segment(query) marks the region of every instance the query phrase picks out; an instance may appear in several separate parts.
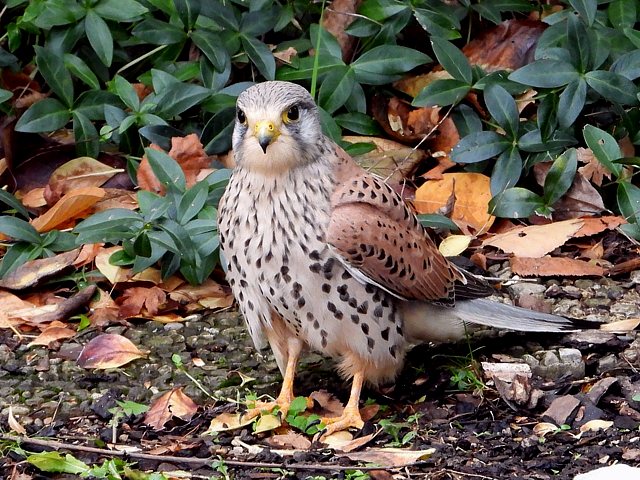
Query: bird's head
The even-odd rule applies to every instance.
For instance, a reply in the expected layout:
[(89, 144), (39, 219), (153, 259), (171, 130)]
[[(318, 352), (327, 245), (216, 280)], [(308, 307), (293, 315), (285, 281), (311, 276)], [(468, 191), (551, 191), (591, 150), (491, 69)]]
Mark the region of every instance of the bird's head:
[(242, 92), (237, 100), (235, 128), (233, 134), (233, 147), (237, 164), (252, 170), (279, 173), (313, 161), (317, 156), (318, 145), (323, 139), (317, 108), (310, 94), (302, 87), (293, 83), (278, 81), (270, 81), (257, 84)]

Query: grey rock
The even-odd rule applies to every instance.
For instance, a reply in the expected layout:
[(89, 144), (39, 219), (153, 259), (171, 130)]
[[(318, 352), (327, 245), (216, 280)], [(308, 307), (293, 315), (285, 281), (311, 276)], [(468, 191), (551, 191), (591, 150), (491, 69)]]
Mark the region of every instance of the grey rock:
[(597, 369), (598, 374), (602, 374), (613, 370), (618, 367), (618, 362), (616, 357), (613, 353), (602, 357), (598, 360), (598, 364)]
[(580, 404), (580, 400), (572, 395), (566, 395), (554, 399), (549, 407), (542, 415), (543, 419), (551, 422), (559, 426), (561, 425), (570, 423), (570, 419), (575, 413)]
[(536, 356), (540, 363), (536, 365), (533, 361), (525, 359), (532, 369), (532, 372), (536, 375), (549, 380), (555, 380), (563, 378), (572, 378), (576, 379), (583, 378), (585, 374), (585, 364), (580, 351), (576, 349), (562, 348), (557, 351), (546, 351), (538, 352)]

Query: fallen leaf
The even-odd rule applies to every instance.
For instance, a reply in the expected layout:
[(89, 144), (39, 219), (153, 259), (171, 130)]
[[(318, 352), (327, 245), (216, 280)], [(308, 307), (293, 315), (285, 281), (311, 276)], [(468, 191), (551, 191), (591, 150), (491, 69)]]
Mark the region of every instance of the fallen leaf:
[(125, 170), (121, 169), (116, 169), (90, 157), (79, 157), (65, 163), (52, 172), (44, 194), (48, 204), (52, 204), (56, 202), (66, 193), (79, 189), (89, 187), (99, 187), (115, 175)]
[(45, 189), (44, 187), (39, 187), (30, 190), (23, 195), (20, 199), (25, 207), (34, 209), (46, 206), (47, 202), (44, 195)]
[(94, 261), (96, 256), (103, 250), (104, 244), (102, 243), (93, 243), (91, 244), (86, 244), (81, 247), (78, 255), (73, 262), (74, 267), (78, 268), (91, 263)]
[(109, 262), (109, 257), (114, 253), (123, 249), (119, 246), (114, 246), (106, 248), (102, 247), (99, 252), (95, 257), (95, 265), (99, 272), (106, 277), (109, 282), (114, 285), (118, 283), (127, 281), (132, 274), (131, 270), (120, 267), (121, 266), (113, 265)]
[(453, 191), (455, 195), (455, 202), (451, 216), (452, 220), (464, 231), (471, 227), (478, 234), (485, 232), (490, 228), (495, 218), (488, 213), (488, 204), (492, 197), (490, 190), (490, 178), (482, 174), (461, 172), (463, 173), (445, 173), (442, 180), (431, 180), (426, 182), (417, 190), (414, 203), (418, 213), (434, 213), (447, 204)]
[(555, 257), (530, 258), (518, 257), (514, 257), (510, 259), (510, 265), (513, 273), (522, 276), (592, 276), (600, 277), (606, 272), (604, 268), (593, 263), (576, 259)]
[(341, 451), (346, 453), (354, 451), (364, 446), (373, 440), (382, 430), (380, 429), (370, 434), (362, 436), (356, 438), (346, 442), (343, 442), (339, 445), (337, 445), (333, 448), (337, 448)]
[(588, 148), (576, 148), (578, 162), (586, 164), (578, 168), (578, 172), (582, 174), (587, 180), (589, 180), (598, 186), (602, 186), (602, 183), (605, 177), (610, 180), (611, 178), (611, 173), (595, 156), (592, 150)]
[(154, 286), (149, 288), (141, 287), (135, 287), (127, 288), (119, 298), (117, 303), (120, 303), (120, 315), (123, 319), (135, 316), (153, 316), (157, 314), (160, 306), (166, 302), (166, 295), (164, 291), (159, 288)]
[(612, 332), (618, 332), (622, 333), (632, 331), (636, 329), (640, 324), (640, 318), (630, 318), (626, 319), (607, 323), (600, 325), (600, 330)]
[(8, 412), (8, 424), (11, 430), (21, 435), (27, 435), (27, 431), (18, 421), (13, 414), (12, 407), (13, 406), (9, 405)]
[(343, 413), (344, 405), (337, 397), (326, 390), (319, 390), (311, 393), (309, 396), (319, 408), (314, 407), (314, 413), (315, 413), (322, 417), (338, 417)]
[(298, 55), (297, 50), (291, 46), (286, 49), (279, 51), (274, 51), (273, 56), (282, 63), (286, 64), (290, 64), (292, 59)]
[(46, 232), (55, 228), (58, 228), (86, 215), (92, 206), (105, 196), (105, 192), (102, 188), (94, 187), (86, 187), (69, 192), (62, 197), (55, 205), (44, 214), (32, 220), (33, 227), (39, 232)]
[(212, 419), (209, 427), (205, 433), (210, 435), (218, 432), (234, 430), (251, 424), (256, 418), (249, 418), (239, 413), (231, 413), (225, 412)]
[(415, 463), (422, 460), (426, 460), (435, 453), (436, 449), (432, 448), (421, 450), (412, 450), (396, 448), (371, 448), (361, 452), (350, 452), (343, 455), (351, 460), (377, 464), (386, 467), (398, 467)]
[(583, 226), (573, 235), (576, 237), (592, 236), (607, 230), (612, 230), (627, 222), (623, 217), (617, 216), (607, 216), (598, 218), (592, 217), (582, 218)]
[(254, 433), (262, 433), (268, 431), (274, 430), (282, 425), (280, 415), (268, 414), (264, 414), (259, 416), (254, 427)]
[[(162, 285), (163, 289), (168, 290), (168, 294), (169, 298), (183, 305), (197, 304), (198, 307), (213, 308), (223, 308), (233, 305), (233, 296), (230, 291), (209, 278), (199, 285), (191, 285), (181, 282), (179, 288), (173, 288), (166, 280)], [(180, 279), (175, 278), (176, 282)]]
[(279, 434), (271, 436), (267, 440), (268, 444), (274, 447), (284, 448), (298, 450), (308, 450), (311, 446), (311, 441), (307, 438), (299, 433), (291, 431), (285, 434)]
[(49, 278), (62, 272), (73, 265), (73, 263), (79, 254), (80, 249), (74, 249), (74, 250), (51, 257), (28, 261), (5, 276), (0, 282), (0, 287), (15, 290), (20, 290), (32, 287)]
[(343, 61), (349, 62), (352, 58), (354, 49), (359, 39), (346, 33), (345, 30), (356, 18), (357, 7), (361, 4), (361, 0), (333, 0), (330, 5), (325, 11), (323, 15), (322, 27), (335, 37), (341, 48)]
[(559, 428), (555, 424), (548, 422), (540, 422), (533, 427), (532, 431), (536, 436), (544, 438), (546, 434), (558, 432)]
[(338, 450), (344, 445), (346, 445), (353, 441), (353, 435), (349, 432), (345, 430), (339, 430), (325, 437), (322, 441), (325, 444), (330, 448)]
[(608, 421), (599, 419), (595, 419), (585, 423), (585, 424), (581, 425), (579, 429), (581, 433), (592, 431), (596, 431), (605, 430), (611, 427), (615, 423), (612, 421)]
[(146, 354), (139, 350), (130, 340), (123, 336), (118, 334), (103, 334), (94, 338), (85, 345), (77, 360), (77, 364), (82, 368), (105, 369), (112, 368), (116, 368), (126, 364), (133, 360), (146, 356)]
[(157, 430), (163, 429), (165, 424), (174, 417), (180, 418), (185, 421), (189, 421), (197, 411), (198, 407), (196, 403), (182, 391), (182, 387), (178, 387), (166, 392), (154, 401), (145, 415), (144, 423), (149, 426)]
[(467, 249), (473, 237), (464, 235), (450, 235), (443, 240), (438, 247), (439, 251), (443, 256), (448, 257), (458, 256)]
[(72, 338), (78, 332), (59, 321), (54, 321), (49, 325), (32, 341), (26, 346), (30, 347), (36, 345), (48, 346), (53, 342), (64, 339)]
[(495, 235), (487, 239), (483, 242), (483, 246), (492, 246), (498, 248), (507, 253), (511, 253), (518, 257), (539, 258), (564, 244), (568, 239), (573, 237), (584, 225), (583, 219), (572, 219), (543, 225), (535, 225), (523, 227), (519, 227), (502, 234)]

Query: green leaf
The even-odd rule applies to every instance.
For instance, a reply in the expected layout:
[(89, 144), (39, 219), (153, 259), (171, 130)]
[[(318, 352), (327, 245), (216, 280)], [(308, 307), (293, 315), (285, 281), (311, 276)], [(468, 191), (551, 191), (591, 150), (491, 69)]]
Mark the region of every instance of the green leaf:
[(352, 132), (362, 135), (377, 135), (381, 134), (381, 130), (377, 122), (367, 115), (357, 112), (349, 112), (351, 113), (346, 113), (335, 116), (335, 120), (339, 126)]
[(578, 71), (584, 73), (589, 69), (591, 57), (591, 38), (586, 28), (584, 23), (579, 20), (575, 15), (569, 15), (567, 19), (567, 47), (571, 54), (572, 62), (577, 67)]
[(579, 74), (573, 65), (562, 61), (542, 59), (524, 66), (513, 72), (509, 75), (509, 79), (516, 82), (538, 88), (554, 88), (563, 86), (578, 78)]
[(638, 224), (640, 223), (640, 188), (627, 181), (623, 181), (618, 184), (617, 199), (618, 206), (622, 214), (628, 222)]
[(364, 17), (360, 17), (355, 19), (352, 23), (348, 25), (344, 32), (349, 35), (355, 37), (367, 37), (371, 36), (375, 34), (380, 31), (381, 26), (380, 24), (368, 18)]
[(92, 120), (105, 120), (105, 106), (120, 106), (121, 102), (116, 95), (105, 90), (90, 90), (82, 93), (75, 102), (73, 111), (81, 113)]
[(44, 8), (37, 16), (34, 22), (37, 27), (49, 31), (52, 27), (66, 25), (76, 22), (84, 16), (84, 10), (76, 1), (60, 0), (49, 0), (44, 2)]
[(96, 76), (87, 64), (80, 58), (72, 54), (66, 53), (64, 56), (64, 64), (71, 74), (78, 78), (92, 89), (99, 89), (100, 85)]
[(116, 75), (113, 80), (112, 84), (115, 91), (119, 98), (123, 101), (126, 106), (134, 112), (138, 112), (140, 108), (140, 101), (136, 91), (131, 83), (130, 83), (120, 75)]
[(184, 173), (179, 164), (166, 153), (152, 149), (146, 147), (145, 152), (153, 172), (168, 191), (173, 191), (184, 192), (186, 184)]
[(42, 243), (42, 238), (35, 228), (27, 221), (11, 216), (6, 215), (4, 216), (0, 216), (0, 232), (7, 236), (12, 238), (18, 241), (22, 241), (38, 245)]
[(208, 121), (202, 131), (201, 140), (203, 142), (205, 151), (209, 154), (218, 154), (228, 151), (231, 146), (231, 138), (235, 122), (235, 108), (227, 108), (221, 110)]
[(309, 35), (312, 40), (313, 38), (314, 49), (318, 38), (318, 34), (320, 34), (320, 45), (318, 50), (321, 58), (326, 55), (338, 59), (342, 59), (342, 50), (340, 44), (334, 36), (324, 28), (319, 28), (318, 24), (311, 24), (309, 31), (310, 31)]
[(474, 163), (482, 161), (498, 155), (508, 148), (512, 144), (509, 140), (493, 131), (482, 131), (472, 133), (464, 137), (451, 151), (451, 159), (457, 163)]
[(451, 40), (458, 38), (461, 36), (458, 30), (460, 29), (460, 23), (457, 17), (446, 12), (438, 11), (432, 8), (428, 8), (428, 4), (421, 2), (426, 8), (414, 8), (413, 13), (416, 19), (422, 28), (431, 34), (431, 38), (440, 37)]
[[(619, 228), (622, 232), (628, 236), (636, 240), (640, 241), (640, 224), (634, 223), (629, 223), (621, 225)], [(640, 394), (633, 397), (635, 401), (639, 401), (640, 397)]]
[(63, 457), (58, 451), (50, 451), (48, 452), (44, 452), (32, 454), (26, 457), (27, 462), (33, 465), (40, 470), (46, 472), (56, 472), (74, 474), (79, 474), (86, 473), (91, 469), (88, 465), (69, 454), (67, 454)]
[(91, 10), (89, 10), (85, 18), (85, 31), (90, 44), (100, 60), (107, 67), (111, 66), (113, 58), (113, 39), (109, 27), (103, 19), (98, 14)]
[(243, 48), (251, 61), (266, 80), (273, 80), (275, 77), (275, 69), (276, 71), (275, 59), (266, 44), (252, 37), (241, 36), (241, 40)]
[(281, 9), (277, 5), (270, 1), (266, 4), (264, 8), (253, 10), (253, 6), (258, 2), (252, 2), (252, 10), (243, 14), (240, 25), (240, 32), (247, 37), (259, 37), (272, 30), (278, 21), (279, 14), (281, 13)]
[(436, 57), (444, 69), (455, 79), (470, 85), (472, 81), (472, 71), (471, 66), (467, 58), (460, 50), (447, 40), (439, 37), (431, 37), (431, 43)]
[(210, 95), (210, 90), (195, 84), (189, 84), (177, 82), (168, 86), (159, 92), (155, 99), (158, 106), (159, 111), (170, 117), (178, 115), (202, 101)]
[(640, 77), (640, 49), (637, 49), (620, 56), (611, 67), (611, 71), (619, 74), (630, 80), (635, 80)]
[(344, 142), (340, 145), (350, 156), (355, 157), (364, 155), (376, 149), (376, 145), (372, 143), (366, 142), (362, 142), (352, 143)]
[(75, 111), (73, 113), (73, 128), (76, 147), (76, 151), (79, 156), (85, 156), (93, 158), (97, 158), (99, 154), (99, 135), (94, 125), (86, 116), (79, 112)]
[(636, 105), (638, 101), (637, 95), (638, 89), (633, 82), (629, 80), (625, 77), (617, 73), (608, 71), (597, 70), (585, 73), (585, 77), (587, 84), (606, 99), (624, 105)]
[(588, 26), (592, 26), (595, 19), (598, 2), (597, 0), (568, 0), (570, 5), (578, 12), (583, 20)]
[(482, 130), (482, 122), (476, 112), (471, 107), (462, 104), (455, 107), (452, 113), (452, 118), (458, 131), (460, 138), (466, 137), (468, 135)]
[(536, 209), (544, 207), (544, 201), (542, 197), (524, 188), (517, 187), (506, 190), (501, 194), (492, 198), (489, 204), (489, 212), (497, 217), (510, 218), (525, 218), (535, 213)]
[(205, 182), (199, 182), (185, 192), (178, 205), (176, 216), (179, 223), (183, 225), (185, 224), (195, 217), (203, 209), (208, 197), (208, 184)]
[(517, 184), (522, 172), (523, 166), (523, 162), (519, 150), (515, 147), (511, 147), (502, 152), (497, 159), (492, 172), (490, 185), (491, 191), (494, 196)]
[(624, 28), (623, 31), (624, 35), (633, 43), (636, 48), (640, 48), (640, 31), (632, 29), (633, 28)]
[(443, 106), (457, 103), (465, 97), (471, 88), (467, 83), (454, 79), (440, 79), (431, 83), (421, 90), (413, 100), (412, 105), (417, 107), (432, 106)]
[(569, 189), (573, 182), (577, 168), (577, 155), (575, 149), (570, 149), (560, 156), (555, 160), (547, 173), (544, 184), (544, 200), (546, 205), (551, 206), (561, 198)]
[(430, 228), (445, 229), (456, 232), (459, 231), (459, 227), (449, 218), (443, 215), (437, 214), (421, 214), (417, 216), (418, 221), (425, 227)]
[[(290, 66), (286, 65), (278, 68), (276, 76), (277, 80), (289, 81), (306, 80), (312, 77), (314, 70), (314, 61), (315, 57), (305, 57), (303, 58), (293, 58)], [(341, 59), (321, 54), (318, 60), (318, 75), (319, 77), (333, 71), (334, 69), (344, 67), (344, 63)]]
[(608, 17), (611, 24), (615, 29), (620, 30), (624, 28), (633, 28), (636, 22), (637, 16), (637, 4), (636, 0), (614, 0), (609, 5), (607, 12)]
[(201, 3), (200, 1), (186, 0), (174, 0), (174, 4), (179, 17), (183, 25), (187, 30), (191, 30), (195, 24), (197, 18), (200, 13)]
[(139, 415), (148, 411), (150, 407), (144, 404), (139, 403), (127, 400), (123, 401), (116, 400), (116, 402), (126, 415)]
[(9, 208), (14, 210), (26, 219), (29, 220), (29, 215), (27, 210), (21, 202), (13, 195), (4, 189), (0, 189), (0, 202), (5, 204)]
[(586, 100), (587, 86), (586, 82), (582, 77), (569, 83), (559, 97), (557, 116), (558, 122), (561, 128), (568, 128), (573, 124), (584, 107)]
[(521, 136), (518, 142), (520, 149), (527, 152), (544, 152), (571, 146), (577, 143), (577, 140), (572, 136), (565, 132), (557, 130), (543, 140), (541, 136), (540, 130), (536, 129)]
[(382, 85), (400, 78), (405, 74), (417, 66), (427, 63), (431, 60), (428, 56), (416, 50), (406, 47), (391, 45), (381, 45), (366, 52), (355, 61), (351, 65), (358, 82), (373, 85)]
[(77, 242), (79, 246), (87, 243), (106, 242), (119, 243), (123, 240), (133, 238), (138, 231), (143, 228), (144, 224), (142, 216), (137, 212), (121, 208), (114, 208), (99, 212), (94, 214), (81, 222), (74, 228), (73, 232), (78, 234)]
[(10, 91), (4, 89), (0, 89), (0, 105), (13, 97), (13, 93)]
[(333, 113), (345, 104), (353, 90), (355, 82), (355, 75), (350, 67), (345, 66), (344, 68), (334, 70), (325, 77), (320, 87), (318, 95), (318, 104), (329, 113)]
[(69, 109), (59, 101), (53, 98), (46, 98), (34, 104), (21, 116), (16, 125), (15, 129), (20, 132), (31, 133), (49, 132), (54, 131), (63, 127), (67, 124), (71, 117)]
[(152, 18), (147, 18), (135, 26), (132, 33), (135, 36), (146, 42), (157, 45), (170, 45), (183, 42), (187, 39), (187, 35), (185, 31), (175, 25)]
[(139, 17), (148, 12), (148, 9), (135, 0), (100, 0), (99, 3), (95, 5), (94, 10), (100, 17), (118, 22), (127, 23), (137, 21)]
[(73, 106), (74, 94), (73, 83), (69, 71), (65, 68), (63, 59), (58, 53), (40, 46), (35, 46), (36, 56), (36, 63), (41, 74), (50, 88), (62, 101), (68, 107)]
[(508, 138), (514, 140), (517, 138), (519, 129), (519, 113), (514, 99), (501, 85), (492, 84), (485, 87), (484, 96), (485, 103), (490, 113), (499, 126), (504, 130)]
[(4, 254), (0, 263), (0, 278), (4, 278), (6, 274), (12, 271), (26, 262), (38, 258), (42, 253), (42, 249), (41, 245), (24, 242), (18, 242), (8, 248)]
[(230, 62), (229, 53), (225, 48), (221, 48), (222, 42), (220, 35), (209, 30), (203, 29), (199, 29), (191, 32), (191, 37), (196, 46), (200, 49), (218, 72), (221, 72), (225, 70)]
[(594, 126), (587, 124), (583, 130), (583, 134), (586, 144), (593, 152), (596, 159), (618, 178), (622, 170), (622, 166), (612, 162), (622, 157), (620, 148), (614, 137), (608, 133)]

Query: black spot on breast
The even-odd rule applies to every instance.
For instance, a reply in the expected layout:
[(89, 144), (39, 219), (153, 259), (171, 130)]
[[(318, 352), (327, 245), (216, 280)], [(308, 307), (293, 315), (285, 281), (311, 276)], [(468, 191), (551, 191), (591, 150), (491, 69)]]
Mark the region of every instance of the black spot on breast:
[(310, 265), (309, 268), (313, 273), (318, 273), (321, 271), (322, 267), (323, 266), (319, 263), (314, 263)]
[(317, 250), (313, 250), (309, 255), (309, 258), (315, 261), (319, 261), (320, 259), (320, 254)]
[(361, 314), (366, 314), (368, 310), (368, 303), (369, 302), (365, 301), (357, 307), (357, 312)]
[(319, 330), (319, 323), (316, 319), (313, 324), (313, 328), (317, 330), (318, 328)]
[(354, 314), (352, 314), (351, 317), (350, 316), (352, 322), (357, 325), (360, 321), (360, 317), (358, 315)]
[(390, 329), (388, 326), (387, 328), (381, 331), (381, 336), (383, 340), (388, 341), (389, 337)]
[(254, 304), (249, 300), (248, 302), (247, 300), (247, 305), (249, 309), (253, 311), (254, 309)]
[(350, 297), (348, 301), (348, 305), (353, 308), (357, 308), (357, 301), (355, 297)]
[(314, 316), (312, 312), (307, 312), (306, 315), (308, 321), (312, 321), (314, 320)]
[(331, 285), (327, 283), (324, 283), (321, 288), (324, 293), (330, 293), (331, 289)]
[(306, 302), (304, 297), (300, 297), (297, 303), (299, 308), (302, 308), (306, 303)]
[(375, 308), (373, 313), (374, 317), (376, 317), (381, 318), (383, 315), (383, 308), (381, 305), (377, 305)]
[(392, 357), (395, 358), (396, 358), (396, 348), (395, 346), (391, 346), (390, 348), (389, 346), (389, 351)]
[(374, 348), (375, 342), (373, 338), (369, 337), (367, 337), (367, 346), (369, 351), (370, 351)]
[(362, 332), (366, 335), (370, 334), (369, 333), (369, 325), (366, 323), (362, 323), (361, 326)]
[(333, 313), (335, 313), (337, 310), (337, 308), (334, 303), (330, 302), (328, 302), (327, 305), (328, 310)]

